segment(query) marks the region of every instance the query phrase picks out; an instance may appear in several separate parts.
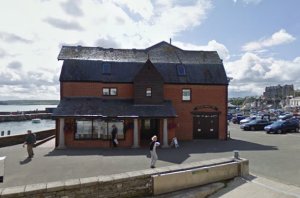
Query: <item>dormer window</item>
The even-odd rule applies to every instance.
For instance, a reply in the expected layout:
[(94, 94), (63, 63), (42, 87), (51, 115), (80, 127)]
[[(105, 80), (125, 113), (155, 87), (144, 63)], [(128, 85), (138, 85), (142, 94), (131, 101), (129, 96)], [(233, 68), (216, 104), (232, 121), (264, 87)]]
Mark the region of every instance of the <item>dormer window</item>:
[(109, 63), (103, 63), (102, 66), (102, 74), (107, 74), (107, 75), (111, 74), (111, 64)]
[(148, 88), (150, 87), (146, 88), (146, 95), (147, 97), (151, 97), (152, 95), (152, 88)]
[(185, 66), (181, 64), (179, 65), (177, 65), (177, 72), (178, 76), (186, 76), (186, 73)]

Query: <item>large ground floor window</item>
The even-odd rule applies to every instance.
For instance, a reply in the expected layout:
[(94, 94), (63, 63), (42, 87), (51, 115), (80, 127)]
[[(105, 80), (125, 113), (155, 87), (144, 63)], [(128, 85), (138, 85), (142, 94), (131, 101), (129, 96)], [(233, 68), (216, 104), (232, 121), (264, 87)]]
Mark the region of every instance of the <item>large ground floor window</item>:
[(111, 138), (111, 134), (113, 127), (111, 126), (115, 125), (117, 129), (117, 139), (124, 139), (124, 120), (110, 120), (110, 121), (98, 119), (88, 120), (90, 119), (77, 119), (76, 122), (75, 139), (95, 139), (110, 140)]

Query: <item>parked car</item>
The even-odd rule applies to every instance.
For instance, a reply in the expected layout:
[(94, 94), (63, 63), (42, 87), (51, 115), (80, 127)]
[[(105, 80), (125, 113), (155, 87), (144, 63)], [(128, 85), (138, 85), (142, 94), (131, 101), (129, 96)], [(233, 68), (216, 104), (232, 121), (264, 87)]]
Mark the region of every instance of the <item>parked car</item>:
[(273, 122), (271, 122), (267, 120), (254, 120), (250, 122), (242, 125), (239, 127), (244, 130), (249, 130), (253, 131), (258, 130), (264, 130), (264, 127), (271, 124)]
[(287, 113), (289, 114), (286, 114), (278, 116), (278, 118), (282, 120), (286, 120), (289, 119), (293, 117), (293, 114)]
[(256, 119), (256, 117), (254, 116), (250, 117), (246, 117), (245, 119), (240, 120), (240, 124), (245, 124), (250, 122), (251, 121)]
[(265, 133), (279, 133), (277, 134), (285, 133), (291, 131), (299, 132), (299, 121), (296, 119), (290, 119), (286, 120), (279, 120), (273, 123), (272, 124), (265, 127), (264, 126), (264, 130), (267, 132)]
[(241, 122), (239, 121), (246, 118), (246, 116), (238, 114), (239, 115), (237, 115), (232, 118), (232, 122), (235, 124), (239, 124)]

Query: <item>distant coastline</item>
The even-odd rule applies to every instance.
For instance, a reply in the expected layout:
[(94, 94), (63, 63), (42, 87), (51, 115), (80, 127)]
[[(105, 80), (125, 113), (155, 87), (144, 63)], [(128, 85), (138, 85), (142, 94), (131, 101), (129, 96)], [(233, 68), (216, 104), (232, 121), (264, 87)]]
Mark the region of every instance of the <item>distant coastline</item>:
[(8, 100), (4, 101), (0, 101), (0, 105), (57, 105), (59, 104), (59, 100)]

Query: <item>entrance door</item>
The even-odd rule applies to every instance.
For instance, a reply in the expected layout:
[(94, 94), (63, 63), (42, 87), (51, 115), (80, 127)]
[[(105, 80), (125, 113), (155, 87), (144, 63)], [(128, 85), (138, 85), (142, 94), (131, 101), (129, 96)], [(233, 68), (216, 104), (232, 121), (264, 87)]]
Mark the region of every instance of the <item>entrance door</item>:
[(209, 138), (218, 138), (219, 121), (219, 117), (217, 113), (199, 113), (201, 114), (194, 115), (193, 122), (194, 129), (193, 130), (193, 137), (194, 139)]
[(151, 141), (151, 137), (155, 135), (159, 137), (159, 128), (160, 130), (159, 123), (159, 119), (144, 119), (142, 120), (141, 121), (141, 142), (144, 142), (149, 143)]

